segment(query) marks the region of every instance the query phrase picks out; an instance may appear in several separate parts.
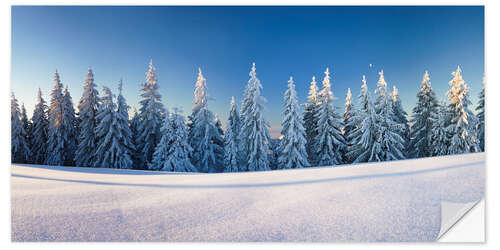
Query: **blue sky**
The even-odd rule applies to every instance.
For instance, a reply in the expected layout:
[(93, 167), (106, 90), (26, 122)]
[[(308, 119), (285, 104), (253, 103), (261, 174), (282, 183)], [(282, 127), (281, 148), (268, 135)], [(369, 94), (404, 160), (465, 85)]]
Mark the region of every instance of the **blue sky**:
[(92, 67), (100, 92), (103, 85), (116, 91), (120, 77), (124, 79), (124, 94), (130, 106), (138, 107), (140, 83), (144, 81), (150, 58), (157, 69), (163, 102), (167, 108), (182, 107), (185, 115), (191, 112), (193, 91), (198, 66), (204, 72), (212, 100), (208, 106), (226, 122), (231, 96), (241, 101), (251, 63), (256, 62), (257, 74), (263, 85), (263, 95), (268, 100), (265, 115), (272, 127), (272, 134), (276, 137), (281, 122), (282, 98), (289, 77), (294, 76), (300, 101), (305, 103), (311, 77), (315, 75), (320, 85), (326, 66), (333, 74), (332, 92), (338, 99), (335, 103), (341, 113), (347, 89), (351, 88), (353, 95), (357, 96), (361, 85), (361, 75), (366, 74), (370, 90), (375, 90), (379, 72), (382, 68), (390, 88), (397, 85), (405, 109), (409, 112), (414, 105), (424, 71), (429, 70), (433, 87), (440, 99), (444, 99), (452, 72), (460, 64), (466, 82), (471, 90), (471, 99), (476, 105), (484, 70), (484, 8), (480, 6), (442, 7), (372, 7), (189, 7), (103, 7), (59, 6), (47, 7), (13, 6), (12, 11), (12, 64), (11, 87), (19, 100), (25, 104), (30, 116), (35, 104), (36, 91), (39, 86), (48, 102), (55, 68), (60, 72), (63, 84), (68, 86), (76, 106), (80, 98), (87, 68)]

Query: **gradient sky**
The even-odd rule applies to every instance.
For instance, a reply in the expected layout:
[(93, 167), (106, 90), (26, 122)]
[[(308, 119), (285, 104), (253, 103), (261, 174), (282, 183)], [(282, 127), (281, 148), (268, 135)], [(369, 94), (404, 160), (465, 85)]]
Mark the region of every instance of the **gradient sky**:
[(130, 106), (138, 108), (140, 85), (144, 80), (150, 58), (157, 69), (162, 99), (167, 108), (182, 107), (185, 115), (191, 112), (194, 85), (199, 66), (207, 79), (208, 91), (213, 100), (209, 102), (209, 108), (219, 115), (225, 124), (227, 118), (231, 96), (241, 101), (252, 62), (256, 62), (257, 74), (264, 88), (262, 92), (267, 101), (265, 116), (270, 123), (272, 136), (278, 135), (281, 119), (282, 101), (288, 78), (293, 75), (301, 104), (305, 102), (311, 78), (314, 74), (320, 84), (327, 66), (333, 74), (332, 91), (337, 98), (335, 104), (342, 113), (347, 88), (351, 87), (354, 97), (359, 94), (362, 74), (366, 74), (370, 90), (375, 91), (379, 71), (383, 69), (390, 88), (397, 85), (405, 109), (409, 112), (414, 105), (424, 71), (429, 71), (433, 87), (439, 99), (444, 99), (452, 72), (460, 65), (466, 82), (471, 90), (471, 99), (475, 107), (484, 72), (484, 8), (480, 6), (446, 7), (275, 7), (107, 7), (55, 6), (49, 7), (13, 6), (12, 11), (12, 64), (11, 87), (20, 102), (24, 102), (30, 117), (35, 104), (37, 87), (40, 87), (47, 102), (53, 83), (54, 70), (58, 69), (63, 84), (68, 86), (76, 106), (81, 96), (87, 68), (92, 67), (99, 92), (104, 84), (117, 92), (118, 81), (123, 76), (125, 97)]

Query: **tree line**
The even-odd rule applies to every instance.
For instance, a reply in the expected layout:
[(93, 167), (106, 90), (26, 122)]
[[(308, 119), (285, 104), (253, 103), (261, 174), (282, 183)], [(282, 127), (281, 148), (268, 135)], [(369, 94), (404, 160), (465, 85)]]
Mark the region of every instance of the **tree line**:
[(206, 80), (200, 68), (195, 86), (192, 112), (186, 119), (176, 107), (169, 111), (162, 104), (156, 70), (151, 61), (146, 76), (146, 81), (141, 84), (140, 107), (138, 111), (134, 109), (133, 116), (129, 119), (129, 108), (122, 94), (122, 79), (119, 83), (116, 97), (108, 87), (102, 86), (102, 95), (99, 94), (92, 70), (88, 69), (82, 95), (75, 112), (69, 89), (62, 84), (57, 69), (54, 75), (54, 86), (51, 92), (49, 106), (43, 98), (42, 93), (38, 88), (37, 102), (31, 119), (28, 119), (24, 104), (20, 106), (13, 92), (11, 96), (11, 162), (67, 166), (130, 169), (140, 169), (185, 172), (227, 172), (256, 171), (338, 165), (365, 162), (375, 162), (485, 151), (484, 86), (480, 93), (476, 116), (470, 109), (469, 89), (462, 77), (460, 66), (452, 75), (447, 102), (438, 102), (431, 85), (429, 74), (425, 71), (417, 97), (417, 102), (410, 119), (404, 110), (396, 86), (390, 91), (381, 70), (373, 99), (364, 75), (361, 80), (361, 91), (355, 104), (349, 87), (343, 114), (333, 105), (334, 95), (331, 89), (331, 81), (329, 69), (324, 72), (321, 89), (317, 86), (316, 78), (312, 77), (307, 103), (302, 111), (298, 99), (293, 78), (289, 78), (283, 101), (282, 121), (279, 140), (270, 139), (269, 124), (263, 117), (264, 99), (261, 94), (262, 84), (257, 77), (255, 63), (251, 67), (240, 110), (233, 96), (230, 103), (229, 116), (224, 131), (220, 120), (208, 107), (208, 97)]

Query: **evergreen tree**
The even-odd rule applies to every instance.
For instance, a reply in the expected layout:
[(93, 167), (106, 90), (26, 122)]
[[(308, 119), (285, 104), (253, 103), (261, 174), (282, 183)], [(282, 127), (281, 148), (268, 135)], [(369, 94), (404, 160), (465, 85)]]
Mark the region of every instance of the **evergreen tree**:
[(192, 149), (188, 142), (188, 133), (184, 121), (184, 117), (178, 113), (179, 112), (174, 108), (174, 112), (169, 119), (165, 119), (162, 129), (162, 133), (163, 135), (154, 153), (152, 161), (149, 166), (150, 169), (166, 171), (181, 172), (197, 172), (197, 169), (192, 164), (189, 159), (189, 154)]
[(124, 156), (120, 158), (117, 164), (117, 168), (133, 168), (133, 157), (135, 150), (134, 140), (132, 132), (129, 126), (129, 117), (128, 112), (130, 107), (127, 104), (125, 99), (122, 94), (123, 82), (121, 78), (120, 80), (118, 90), (119, 90), (119, 94), (117, 98), (116, 122), (117, 134), (119, 135), (119, 139), (121, 154)]
[(375, 153), (379, 156), (377, 158), (382, 161), (388, 161), (392, 160), (405, 159), (404, 153), (404, 138), (398, 133), (405, 128), (400, 124), (397, 121), (393, 111), (393, 101), (387, 90), (387, 84), (385, 81), (383, 72), (382, 70), (379, 74), (378, 89), (374, 92), (378, 95), (375, 104), (375, 110), (377, 114), (378, 131), (377, 132), (376, 149)]
[(224, 172), (237, 172), (239, 171), (238, 162), (238, 145), (235, 140), (237, 136), (233, 134), (233, 129), (230, 122), (229, 121), (226, 127), (226, 132), (224, 138)]
[(74, 159), (77, 146), (77, 131), (76, 127), (77, 125), (77, 121), (71, 95), (66, 85), (63, 94), (63, 117), (62, 119), (65, 143), (64, 165), (69, 166), (75, 166)]
[(309, 167), (309, 163), (307, 159), (305, 132), (300, 116), (300, 113), (298, 101), (294, 83), (291, 76), (288, 82), (288, 88), (284, 95), (284, 107), (285, 109), (283, 113), (284, 118), (282, 122), (282, 127), (280, 132), (283, 136), (283, 137), (280, 143), (279, 154), (279, 168), (285, 169)]
[(156, 70), (151, 60), (149, 64), (149, 69), (146, 73), (146, 83), (141, 83), (142, 91), (141, 97), (143, 98), (140, 102), (138, 135), (136, 143), (137, 147), (136, 155), (139, 159), (138, 164), (134, 166), (140, 169), (147, 169), (147, 164), (151, 162), (155, 148), (161, 139), (161, 129), (165, 115), (165, 110), (163, 105), (161, 102), (161, 96), (158, 91), (159, 86), (157, 80)]
[(223, 154), (224, 156), (223, 139), (221, 136), (221, 130), (218, 129), (215, 123), (215, 118), (212, 112), (208, 108), (207, 103), (208, 97), (206, 85), (206, 80), (203, 76), (201, 69), (199, 69), (197, 82), (196, 83), (194, 94), (194, 106), (192, 116), (192, 136), (190, 142), (193, 149), (192, 156), (192, 164), (201, 172), (217, 172), (223, 169)]
[(403, 152), (402, 152), (404, 157), (407, 158), (408, 152), (410, 148), (409, 146), (410, 138), (410, 130), (407, 117), (408, 115), (402, 106), (401, 99), (400, 99), (398, 94), (398, 90), (396, 86), (393, 86), (393, 90), (392, 95), (393, 103), (392, 103), (394, 118), (395, 122), (400, 125), (399, 133), (401, 137), (402, 137), (404, 142), (403, 145)]
[(432, 146), (430, 149), (432, 150), (431, 155), (434, 156), (440, 156), (448, 154), (448, 150), (450, 143), (450, 136), (447, 130), (447, 123), (449, 119), (450, 115), (447, 104), (443, 101), (442, 103), (437, 105), (437, 112), (431, 113), (431, 118), (430, 118), (432, 125), (432, 129), (431, 142)]
[[(30, 149), (31, 149), (31, 138), (32, 140), (31, 131), (31, 125), (32, 125), (28, 118), (24, 103), (22, 103), (21, 107), (20, 118), (21, 122), (26, 133), (26, 139), (25, 139)], [(29, 163), (30, 161), (30, 159), (26, 159), (28, 160)]]
[(216, 113), (215, 117), (215, 121), (214, 119), (216, 129), (218, 134), (219, 135), (214, 138), (214, 143), (218, 145), (220, 150), (221, 150), (218, 155), (219, 156), (217, 173), (218, 172), (223, 172), (224, 170), (224, 153), (225, 155), (224, 148), (224, 131), (222, 128), (222, 124), (218, 115)]
[(370, 93), (367, 86), (365, 77), (363, 74), (361, 91), (358, 100), (360, 108), (351, 118), (351, 120), (348, 125), (353, 128), (351, 133), (348, 137), (348, 139), (351, 143), (347, 157), (353, 159), (353, 163), (365, 162), (380, 161), (377, 153), (379, 145), (376, 144), (378, 127), (377, 116), (374, 105), (371, 99)]
[(411, 134), (411, 139), (409, 149), (412, 149), (409, 153), (409, 157), (414, 158), (428, 157), (433, 156), (433, 154), (435, 143), (432, 138), (435, 126), (433, 116), (440, 112), (439, 105), (434, 92), (432, 89), (429, 75), (426, 70), (421, 85), (420, 91), (417, 94), (417, 103), (413, 110), (413, 117), (411, 121), (412, 125)]
[(46, 158), (47, 150), (48, 129), (48, 125), (47, 110), (48, 108), (45, 101), (42, 97), (42, 93), (40, 88), (38, 88), (37, 103), (34, 110), (32, 118), (32, 123), (31, 132), (32, 140), (31, 142), (32, 162), (36, 164), (44, 164)]
[(352, 103), (352, 96), (350, 88), (348, 88), (348, 91), (346, 97), (344, 116), (343, 124), (344, 124), (343, 130), (342, 130), (344, 138), (346, 142), (346, 147), (344, 148), (343, 155), (344, 156), (343, 161), (346, 163), (351, 163), (354, 159), (348, 156), (349, 149), (352, 147), (352, 142), (350, 138), (352, 138), (350, 136), (354, 128), (354, 126), (351, 122), (352, 118), (355, 114), (355, 112), (356, 112)]
[(478, 122), (476, 117), (468, 107), (471, 103), (469, 99), (468, 88), (467, 84), (463, 80), (460, 67), (457, 67), (456, 71), (452, 73), (453, 78), (449, 83), (452, 87), (447, 93), (448, 98), (450, 99), (449, 110), (450, 114), (448, 122), (447, 131), (451, 135), (450, 144), (448, 150), (448, 154), (459, 154), (471, 152), (479, 152), (478, 142), (475, 136), (475, 127)]
[(94, 76), (92, 71), (89, 67), (83, 89), (83, 93), (78, 105), (79, 133), (78, 140), (78, 144), (75, 156), (75, 162), (78, 167), (90, 167), (97, 163), (92, 158), (98, 145), (96, 145), (95, 129), (97, 125), (96, 116), (99, 105), (99, 94), (96, 88), (97, 86), (94, 82)]
[(342, 124), (341, 118), (336, 112), (335, 108), (333, 105), (334, 96), (331, 90), (330, 82), (329, 69), (327, 68), (325, 72), (325, 76), (323, 80), (323, 88), (319, 94), (319, 99), (320, 103), (318, 108), (318, 112), (317, 116), (318, 122), (316, 141), (316, 151), (318, 158), (318, 164), (321, 166), (338, 165), (343, 163), (342, 158), (343, 158), (342, 153), (345, 148), (346, 144), (341, 132)]
[[(133, 114), (131, 119), (129, 122), (129, 126), (131, 133), (131, 141), (134, 143), (138, 141), (138, 130), (140, 123), (139, 116), (136, 108), (134, 106), (133, 110)], [(140, 160), (141, 156), (137, 154), (139, 150), (136, 148), (132, 153), (133, 168), (137, 168), (135, 166), (141, 165)]]
[[(225, 168), (225, 172), (228, 168), (231, 163), (231, 169), (235, 166), (237, 167), (236, 171), (240, 171), (240, 167), (246, 164), (242, 163), (244, 155), (239, 151), (240, 139), (241, 119), (239, 111), (235, 100), (233, 95), (230, 104), (230, 108), (228, 120), (224, 137), (225, 145), (225, 158), (224, 156), (225, 162), (224, 164)], [(229, 127), (231, 130), (231, 135), (228, 135), (228, 131)], [(235, 146), (236, 148), (228, 148), (228, 142), (231, 147)], [(234, 157), (235, 165), (232, 162)], [(231, 152), (227, 152), (228, 149)]]
[(252, 64), (252, 69), (249, 74), (250, 78), (246, 87), (241, 109), (242, 123), (240, 137), (241, 150), (244, 154), (243, 161), (244, 165), (240, 166), (243, 171), (259, 171), (270, 170), (269, 162), (270, 164), (269, 131), (269, 124), (264, 120), (263, 113), (265, 99), (261, 95), (262, 85), (256, 75), (255, 63)]
[(480, 151), (484, 152), (485, 150), (485, 87), (484, 89), (485, 83), (485, 79), (483, 76), (483, 87), (479, 94), (479, 98), (477, 108), (476, 106), (476, 111), (478, 111), (477, 116), (478, 120), (477, 131), (477, 138), (479, 142)]
[(30, 158), (31, 154), (29, 146), (27, 142), (27, 134), (23, 126), (21, 119), (21, 114), (18, 102), (13, 93), (11, 93), (11, 161), (15, 163), (27, 163)]
[(315, 149), (316, 144), (315, 139), (317, 135), (317, 114), (319, 105), (318, 96), (318, 87), (317, 87), (315, 78), (313, 75), (310, 85), (308, 100), (309, 102), (305, 104), (305, 108), (303, 116), (305, 132), (306, 132), (306, 139), (307, 143), (306, 145), (306, 149), (308, 156), (308, 160), (311, 166), (316, 166), (318, 161)]

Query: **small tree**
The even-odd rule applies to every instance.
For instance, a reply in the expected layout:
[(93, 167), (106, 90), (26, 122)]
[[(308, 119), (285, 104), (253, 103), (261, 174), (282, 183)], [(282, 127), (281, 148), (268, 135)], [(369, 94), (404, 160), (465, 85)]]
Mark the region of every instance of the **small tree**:
[(46, 158), (47, 150), (48, 128), (47, 110), (48, 108), (44, 99), (43, 99), (41, 90), (38, 88), (37, 103), (34, 110), (32, 118), (32, 126), (31, 130), (32, 140), (31, 142), (32, 162), (36, 164), (44, 164)]
[(64, 165), (69, 166), (73, 166), (75, 165), (74, 161), (76, 148), (77, 148), (77, 121), (73, 104), (71, 95), (66, 85), (63, 94), (63, 119), (62, 117), (65, 144), (64, 157)]

